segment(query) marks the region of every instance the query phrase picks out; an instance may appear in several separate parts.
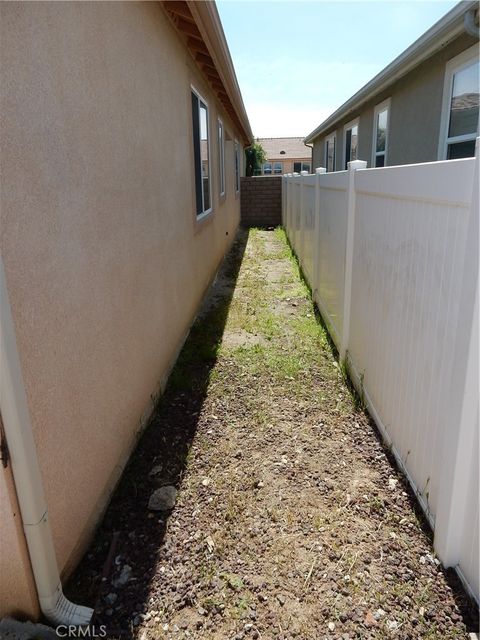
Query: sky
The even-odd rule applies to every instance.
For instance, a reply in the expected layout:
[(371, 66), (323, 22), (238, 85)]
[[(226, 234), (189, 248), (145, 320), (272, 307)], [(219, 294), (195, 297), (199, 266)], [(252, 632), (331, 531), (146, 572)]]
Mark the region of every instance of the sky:
[(251, 126), (255, 137), (305, 136), (449, 11), (458, 2), (449, 0), (357, 1), (324, 0), (294, 1), (217, 0), (217, 5)]

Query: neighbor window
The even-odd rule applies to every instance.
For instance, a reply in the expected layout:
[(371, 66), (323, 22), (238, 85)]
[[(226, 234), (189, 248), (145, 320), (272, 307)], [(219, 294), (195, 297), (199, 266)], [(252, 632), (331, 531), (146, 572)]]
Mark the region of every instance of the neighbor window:
[(203, 216), (211, 211), (210, 168), (209, 139), (209, 126), (208, 107), (206, 103), (197, 92), (192, 89), (191, 95), (192, 103), (193, 139), (195, 176), (196, 212), (197, 217)]
[(239, 143), (235, 140), (234, 147), (234, 151), (235, 173), (235, 190), (237, 194), (240, 190), (240, 150)]
[(390, 100), (388, 100), (376, 106), (374, 112), (374, 127), (372, 163), (374, 167), (383, 167), (387, 165), (388, 135)]
[(293, 171), (297, 173), (301, 173), (301, 171), (306, 171), (310, 172), (310, 164), (308, 163), (298, 162), (294, 162), (293, 165)]
[(263, 173), (266, 175), (270, 175), (272, 172), (272, 163), (268, 162), (267, 162), (263, 164)]
[(275, 162), (273, 166), (273, 173), (276, 174), (282, 174), (283, 166), (281, 162)]
[(337, 136), (333, 135), (325, 140), (325, 166), (327, 172), (331, 172), (335, 171), (336, 151), (336, 137)]
[(478, 135), (479, 127), (479, 71), (479, 66), (477, 45), (474, 46), (453, 59), (447, 64), (445, 78), (443, 107), (439, 159), (454, 159), (475, 156), (475, 140)]
[(348, 169), (348, 162), (353, 161), (358, 159), (358, 128), (359, 130), (358, 120), (352, 122), (345, 125), (344, 130), (344, 169)]
[(225, 195), (225, 139), (224, 126), (222, 121), (218, 118), (218, 136), (219, 170), (219, 178), (220, 196)]

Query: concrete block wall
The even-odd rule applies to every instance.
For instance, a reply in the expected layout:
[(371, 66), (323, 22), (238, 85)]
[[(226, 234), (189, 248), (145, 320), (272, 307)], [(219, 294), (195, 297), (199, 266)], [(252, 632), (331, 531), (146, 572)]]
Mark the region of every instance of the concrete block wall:
[(257, 176), (253, 177), (241, 177), (241, 222), (243, 226), (250, 227), (260, 227), (277, 226), (281, 224), (282, 204), (282, 176)]

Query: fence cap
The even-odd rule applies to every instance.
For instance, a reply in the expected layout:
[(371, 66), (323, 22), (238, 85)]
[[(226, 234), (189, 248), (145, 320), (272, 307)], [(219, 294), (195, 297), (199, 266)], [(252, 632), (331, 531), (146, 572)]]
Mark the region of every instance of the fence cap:
[(318, 175), (321, 174), (325, 174), (327, 172), (325, 167), (318, 167), (315, 169), (315, 173)]
[(347, 163), (348, 170), (352, 170), (365, 169), (367, 168), (367, 161), (359, 160), (355, 160)]
[(301, 175), (304, 176), (310, 175), (309, 174), (309, 172), (305, 170), (303, 170), (302, 172), (301, 170)]

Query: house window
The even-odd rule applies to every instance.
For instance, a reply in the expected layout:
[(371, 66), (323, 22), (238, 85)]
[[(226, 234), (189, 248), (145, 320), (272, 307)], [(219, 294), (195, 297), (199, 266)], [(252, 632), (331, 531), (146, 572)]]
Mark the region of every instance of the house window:
[(235, 190), (237, 194), (240, 190), (240, 151), (239, 144), (236, 140), (234, 144), (234, 148), (235, 176)]
[(337, 136), (333, 135), (325, 140), (325, 165), (327, 172), (331, 172), (335, 171), (336, 151), (336, 137)]
[(283, 168), (283, 166), (281, 162), (275, 162), (273, 165), (273, 173), (276, 174), (282, 174)]
[(374, 125), (373, 146), (372, 163), (374, 167), (383, 167), (387, 165), (388, 135), (389, 116), (390, 106), (390, 98), (388, 100), (376, 106), (374, 112)]
[(225, 139), (224, 126), (222, 121), (218, 118), (218, 139), (219, 161), (219, 174), (220, 196), (225, 195)]
[(479, 129), (479, 97), (480, 91), (478, 51), (476, 45), (450, 61), (446, 67), (442, 116), (441, 137), (439, 148), (439, 159), (454, 159), (475, 156), (475, 142)]
[(348, 167), (348, 162), (358, 159), (358, 133), (359, 127), (358, 120), (352, 122), (345, 125), (344, 130), (344, 169), (346, 170)]
[(301, 173), (301, 171), (306, 171), (310, 172), (310, 164), (308, 163), (298, 162), (294, 162), (293, 165), (293, 171), (297, 173)]
[(209, 125), (208, 108), (207, 104), (199, 94), (192, 89), (191, 95), (192, 103), (193, 139), (195, 176), (196, 212), (197, 218), (205, 215), (211, 211), (210, 167), (209, 138)]
[(267, 162), (263, 164), (263, 174), (266, 175), (271, 175), (272, 173), (272, 163), (268, 162)]

